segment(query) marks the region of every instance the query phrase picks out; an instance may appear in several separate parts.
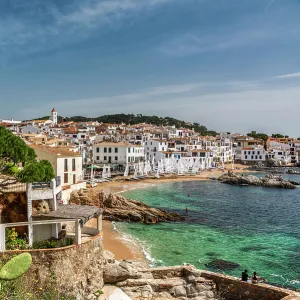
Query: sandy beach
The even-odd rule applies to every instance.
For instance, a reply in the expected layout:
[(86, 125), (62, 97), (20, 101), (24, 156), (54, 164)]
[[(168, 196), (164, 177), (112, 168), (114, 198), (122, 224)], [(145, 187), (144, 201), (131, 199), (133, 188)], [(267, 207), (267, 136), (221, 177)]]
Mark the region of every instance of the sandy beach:
[[(137, 181), (127, 181), (122, 178), (116, 181), (101, 183), (92, 189), (96, 192), (104, 191), (106, 193), (121, 193), (133, 189), (141, 189), (158, 184), (161, 184), (169, 182), (196, 181), (210, 180), (210, 178), (217, 178), (228, 170), (214, 170), (212, 171), (202, 171), (199, 175), (189, 176), (179, 176), (175, 178), (145, 179)], [(112, 252), (117, 260), (137, 260), (142, 262), (149, 263), (146, 258), (140, 246), (129, 240), (121, 233), (116, 230), (111, 221), (103, 221), (103, 237), (104, 249)], [(235, 170), (232, 172), (247, 172), (247, 166), (241, 165), (235, 165)], [(84, 226), (96, 227), (96, 219), (92, 219)]]
[(229, 170), (235, 173), (244, 172), (248, 172), (248, 166), (237, 164), (234, 165), (234, 170), (231, 170), (231, 166), (226, 170), (214, 169), (210, 171), (206, 170), (197, 175), (190, 175), (178, 176), (175, 178), (162, 177), (158, 179), (157, 178), (153, 179), (148, 178), (134, 181), (128, 181), (123, 178), (120, 178), (116, 181), (102, 183), (98, 183), (97, 187), (91, 188), (96, 192), (104, 191), (106, 193), (121, 193), (133, 189), (139, 189), (146, 188), (155, 184), (160, 184), (170, 182), (196, 181), (209, 180), (212, 178), (217, 178)]

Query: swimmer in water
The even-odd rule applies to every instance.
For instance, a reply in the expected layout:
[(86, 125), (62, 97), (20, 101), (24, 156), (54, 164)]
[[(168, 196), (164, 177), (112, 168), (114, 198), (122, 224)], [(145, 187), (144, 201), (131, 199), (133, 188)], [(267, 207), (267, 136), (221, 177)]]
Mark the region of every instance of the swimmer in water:
[(188, 208), (186, 206), (186, 213), (188, 213)]

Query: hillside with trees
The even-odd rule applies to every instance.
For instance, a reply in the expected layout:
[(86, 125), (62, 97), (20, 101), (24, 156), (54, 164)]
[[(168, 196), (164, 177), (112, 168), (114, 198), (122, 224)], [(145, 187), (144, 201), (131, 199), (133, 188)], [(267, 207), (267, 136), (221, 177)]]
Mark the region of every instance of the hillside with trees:
[[(16, 136), (9, 130), (4, 127), (0, 126), (0, 174), (4, 174), (13, 177), (18, 181), (26, 183), (28, 182), (49, 181), (55, 177), (54, 172), (52, 165), (47, 160), (36, 161), (36, 155), (33, 149), (26, 145), (26, 144), (20, 137)], [(24, 166), (21, 168), (18, 166)]]
[[(63, 117), (59, 116), (58, 119), (59, 122), (64, 121), (84, 122), (93, 121), (97, 121), (100, 123), (116, 123), (118, 124), (123, 123), (129, 125), (129, 124), (133, 125), (135, 124), (144, 123), (151, 124), (159, 126), (171, 126), (175, 125), (178, 129), (180, 127), (184, 128), (193, 129), (202, 135), (211, 135), (215, 136), (217, 133), (214, 131), (206, 129), (207, 127), (196, 122), (192, 123), (170, 117), (146, 116), (139, 114), (113, 114), (111, 115), (104, 115), (99, 117), (93, 118), (89, 118), (81, 116)], [(49, 116), (46, 116), (38, 119), (49, 119)]]

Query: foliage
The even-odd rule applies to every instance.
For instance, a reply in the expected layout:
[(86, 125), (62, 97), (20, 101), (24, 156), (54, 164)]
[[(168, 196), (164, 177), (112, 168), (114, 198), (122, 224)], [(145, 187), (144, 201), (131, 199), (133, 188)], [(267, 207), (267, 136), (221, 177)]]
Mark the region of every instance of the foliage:
[(54, 248), (58, 248), (58, 241), (56, 240), (44, 240), (42, 241), (38, 241), (34, 242), (32, 248), (35, 249), (43, 249)]
[(23, 170), (20, 171), (17, 176), (20, 181), (25, 183), (28, 182), (36, 182), (40, 181), (45, 182), (50, 181), (55, 177), (53, 169), (49, 161), (42, 160), (38, 162), (36, 162), (36, 161), (28, 163), (24, 166)]
[[(0, 171), (5, 174), (14, 176), (24, 183), (30, 182), (43, 181), (49, 181), (55, 177), (53, 169), (51, 165), (48, 161), (43, 160), (39, 162), (36, 161), (36, 155), (34, 150), (26, 145), (26, 144), (20, 137), (16, 136), (9, 130), (4, 127), (0, 126), (0, 156), (1, 160), (0, 167)], [(23, 170), (19, 171), (17, 164), (22, 163), (24, 166)]]
[(63, 239), (58, 241), (59, 240), (48, 240), (38, 241), (34, 242), (32, 248), (35, 249), (41, 249), (56, 248), (69, 246), (74, 244), (74, 238), (72, 237), (67, 237)]
[(64, 239), (60, 241), (60, 247), (64, 247), (73, 245), (75, 243), (75, 239), (72, 237), (68, 237), (64, 238)]
[(28, 253), (23, 253), (14, 257), (5, 264), (0, 270), (0, 279), (3, 280), (14, 280), (20, 277), (27, 272), (32, 262), (32, 258), (30, 254)]
[(26, 275), (24, 275), (18, 279), (9, 281), (5, 280), (0, 280), (0, 299), (7, 300), (42, 300), (40, 299), (47, 300), (75, 300), (75, 297), (60, 292), (57, 288), (57, 281), (53, 272), (50, 276), (47, 287), (42, 288), (38, 279), (33, 279), (32, 283), (29, 281)]
[(11, 229), (7, 228), (6, 231), (6, 249), (9, 250), (23, 250), (27, 249), (27, 245), (26, 241), (18, 236), (18, 234), (14, 228)]
[(279, 133), (275, 134), (272, 134), (272, 138), (284, 138), (285, 136), (281, 134), (277, 134)]
[(20, 163), (25, 163), (25, 162), (34, 160), (36, 157), (35, 152), (29, 147), (26, 144), (22, 139), (16, 136), (9, 130), (4, 127), (0, 126), (0, 156), (7, 159), (11, 161), (15, 164)]
[(252, 131), (252, 132), (247, 134), (247, 136), (248, 136), (252, 137), (256, 139), (261, 139), (265, 141), (265, 142), (267, 141), (269, 136), (267, 134), (261, 133), (256, 133), (256, 131)]
[(19, 171), (19, 169), (14, 163), (10, 162), (6, 163), (4, 163), (1, 169), (1, 171), (3, 174), (16, 176)]
[[(151, 124), (159, 126), (171, 126), (175, 125), (177, 128), (181, 127), (190, 129), (194, 128), (194, 130), (202, 135), (211, 135), (215, 136), (217, 133), (214, 131), (208, 131), (206, 127), (196, 122), (192, 123), (184, 121), (169, 117), (148, 116), (144, 116), (141, 114), (115, 114), (111, 115), (106, 115), (94, 118), (89, 118), (81, 116), (74, 116), (69, 118), (67, 117), (64, 118), (59, 116), (58, 119), (59, 122), (64, 121), (85, 122), (92, 121), (96, 121), (106, 123), (116, 123), (120, 124), (121, 123), (135, 125), (133, 124), (146, 123)], [(43, 117), (42, 119), (47, 117)]]

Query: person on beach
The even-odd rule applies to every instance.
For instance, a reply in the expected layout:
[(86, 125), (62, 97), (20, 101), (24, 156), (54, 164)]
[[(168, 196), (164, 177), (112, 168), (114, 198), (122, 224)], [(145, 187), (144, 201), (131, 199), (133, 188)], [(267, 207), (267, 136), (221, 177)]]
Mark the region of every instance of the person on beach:
[(254, 272), (252, 276), (252, 283), (256, 283), (254, 284), (258, 283), (258, 277), (256, 272)]
[(245, 270), (242, 272), (242, 281), (243, 281), (247, 282), (249, 277), (248, 273), (247, 272), (249, 271)]
[(186, 213), (188, 213), (188, 208), (186, 206), (186, 210), (185, 208)]

